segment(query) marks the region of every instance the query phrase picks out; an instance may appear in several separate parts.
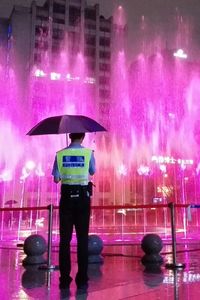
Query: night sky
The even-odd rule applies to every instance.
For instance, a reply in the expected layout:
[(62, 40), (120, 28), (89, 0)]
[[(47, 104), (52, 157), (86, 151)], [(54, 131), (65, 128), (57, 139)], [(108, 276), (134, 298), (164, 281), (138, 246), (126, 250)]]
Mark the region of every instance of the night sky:
[[(94, 0), (87, 0), (87, 4), (94, 4), (99, 2), (100, 4), (101, 13), (108, 17), (112, 14), (114, 10), (118, 5), (122, 5), (127, 12), (127, 16), (129, 21), (131, 21), (132, 17), (137, 14), (158, 15), (168, 14), (168, 13), (173, 11), (175, 7), (179, 7), (181, 12), (191, 14), (191, 15), (200, 14), (200, 1), (198, 0), (139, 0), (98, 0), (100, 1)], [(0, 0), (0, 16), (8, 17), (14, 3), (17, 4), (28, 5), (32, 0)], [(45, 0), (36, 0), (41, 3)]]
[[(195, 33), (192, 39), (200, 45), (200, 0), (98, 0), (87, 0), (87, 3), (92, 5), (99, 2), (100, 4), (100, 13), (104, 15), (107, 18), (114, 14), (115, 11), (119, 5), (123, 6), (125, 13), (128, 31), (128, 35), (127, 42), (129, 50), (129, 53), (133, 52), (137, 52), (135, 44), (140, 34), (139, 29), (140, 24), (142, 16), (144, 15), (147, 21), (148, 31), (148, 35), (152, 36), (152, 38), (155, 38), (156, 34), (162, 32), (161, 34), (176, 31), (172, 24), (173, 19), (177, 14), (183, 17), (183, 23), (189, 20), (194, 28)], [(14, 3), (17, 4), (28, 5), (32, 0), (0, 0), (0, 17), (8, 17), (11, 12)], [(37, 0), (38, 3), (43, 3), (45, 0)], [(170, 45), (170, 41), (168, 41), (170, 48), (174, 45)], [(165, 39), (168, 39), (167, 35)]]

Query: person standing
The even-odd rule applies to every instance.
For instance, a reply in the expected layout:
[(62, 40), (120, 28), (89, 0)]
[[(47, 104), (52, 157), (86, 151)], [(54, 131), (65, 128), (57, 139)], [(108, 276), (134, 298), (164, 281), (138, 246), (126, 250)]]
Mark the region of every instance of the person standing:
[(59, 231), (60, 235), (59, 256), (60, 281), (59, 286), (60, 289), (68, 289), (72, 280), (70, 275), (71, 269), (70, 244), (72, 237), (73, 227), (75, 227), (77, 242), (77, 254), (78, 270), (76, 274), (75, 281), (78, 289), (88, 289), (88, 277), (87, 273), (88, 265), (88, 237), (89, 231), (90, 209), (91, 183), (89, 180), (90, 175), (94, 175), (95, 171), (95, 158), (92, 150), (84, 147), (81, 145), (85, 137), (85, 133), (71, 133), (69, 135), (71, 142), (69, 146), (57, 152), (56, 155), (52, 172), (55, 183), (61, 182), (61, 194), (59, 206)]

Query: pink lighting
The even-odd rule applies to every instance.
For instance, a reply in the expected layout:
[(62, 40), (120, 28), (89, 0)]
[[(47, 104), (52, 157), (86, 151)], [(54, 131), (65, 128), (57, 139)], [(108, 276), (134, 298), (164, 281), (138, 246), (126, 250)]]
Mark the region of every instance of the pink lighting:
[(180, 168), (183, 170), (187, 169), (186, 168), (186, 164), (183, 163), (183, 161), (180, 165)]
[(66, 76), (67, 81), (68, 80), (71, 80), (71, 75), (68, 73)]
[(141, 175), (148, 176), (150, 173), (150, 168), (148, 166), (142, 165), (137, 169), (138, 174)]
[(10, 181), (13, 179), (12, 176), (11, 171), (9, 170), (4, 170), (0, 175), (0, 182), (3, 181), (3, 182)]
[(61, 78), (61, 74), (53, 72), (51, 72), (50, 75), (51, 80), (59, 80)]
[(126, 176), (127, 174), (127, 169), (125, 165), (123, 164), (121, 164), (118, 169), (118, 173), (123, 176)]
[(29, 170), (29, 173), (25, 167), (23, 167), (22, 170), (22, 175), (20, 176), (20, 180), (23, 181), (27, 178), (29, 177), (31, 172)]
[(193, 165), (194, 161), (191, 159), (179, 159), (181, 158), (175, 159), (174, 157), (164, 156), (152, 156), (152, 162), (154, 162), (160, 164), (166, 163), (167, 164), (174, 164), (176, 163), (180, 165)]
[[(28, 79), (27, 89), (23, 90), (25, 84), (22, 80), (21, 67), (18, 71), (16, 66), (9, 74), (6, 67), (0, 63), (0, 99), (1, 105), (0, 134), (0, 198), (3, 204), (7, 199), (20, 199), (23, 193), (23, 206), (58, 204), (59, 198), (59, 187), (54, 184), (51, 176), (52, 166), (56, 151), (65, 147), (67, 142), (66, 135), (49, 135), (30, 137), (25, 135), (36, 123), (47, 117), (65, 114), (79, 114), (94, 118), (109, 130), (105, 133), (95, 134), (95, 155), (98, 167), (94, 180), (95, 187), (92, 202), (94, 206), (109, 205), (127, 205), (152, 204), (152, 198), (169, 198), (176, 203), (198, 202), (200, 198), (199, 178), (200, 166), (200, 126), (198, 122), (200, 109), (200, 66), (176, 59), (172, 56), (172, 49), (166, 49), (166, 35), (160, 35), (160, 28), (154, 35), (147, 16), (142, 16), (142, 28), (138, 23), (135, 34), (137, 43), (130, 45), (133, 49), (128, 57), (127, 52), (127, 22), (123, 8), (117, 5), (116, 13), (112, 19), (115, 23), (110, 26), (105, 19), (101, 18), (102, 24), (98, 28), (105, 28), (105, 33), (101, 32), (98, 36), (100, 44), (96, 50), (96, 38), (88, 27), (87, 29), (88, 48), (81, 49), (79, 26), (62, 40), (59, 50), (53, 52), (53, 57), (46, 51)], [(166, 233), (170, 227), (168, 221), (163, 224), (163, 211), (155, 210), (149, 217), (142, 208), (139, 212), (121, 211), (123, 220), (119, 219), (114, 210), (100, 210), (92, 212), (91, 230), (109, 234), (110, 227), (116, 235), (114, 239), (119, 237), (118, 227), (121, 231), (134, 229), (137, 234), (140, 230), (136, 227), (141, 225), (140, 232), (148, 231), (149, 225)], [(169, 39), (178, 45), (188, 39), (178, 31)], [(88, 133), (83, 145), (93, 148), (94, 134)], [(180, 48), (173, 56), (186, 59), (186, 53)], [(179, 227), (182, 228), (183, 215), (181, 210), (179, 217)], [(48, 34), (44, 39), (51, 45)], [(54, 32), (61, 32), (61, 25)], [(77, 52), (87, 50), (84, 55)], [(53, 231), (57, 232), (57, 222)], [(6, 73), (6, 81), (2, 73)], [(55, 61), (51, 62), (55, 55)]]
[(43, 70), (37, 69), (35, 72), (35, 76), (38, 77), (45, 77), (46, 75), (46, 74)]
[(30, 160), (26, 162), (25, 167), (26, 168), (28, 169), (26, 170), (33, 170), (35, 167), (35, 162), (31, 160)]
[(85, 81), (83, 82), (91, 84), (95, 84), (96, 81), (95, 78), (90, 77), (86, 77)]
[[(79, 81), (81, 80), (80, 76), (73, 76), (72, 74), (68, 73), (66, 74), (68, 75), (64, 75), (60, 73), (51, 72), (49, 75), (51, 80), (57, 80), (66, 79), (68, 81)], [(35, 77), (45, 77), (49, 74), (46, 73), (42, 70), (37, 69), (34, 74)], [(84, 80), (84, 83), (91, 84), (95, 84), (96, 81), (95, 78), (86, 76)]]
[(35, 170), (35, 172), (38, 177), (42, 177), (46, 175), (45, 174), (43, 170), (42, 169), (41, 163), (39, 164), (38, 165)]
[(196, 173), (199, 174), (200, 170), (200, 164), (199, 162), (196, 168)]
[(35, 166), (35, 162), (34, 162), (31, 160), (30, 160), (26, 162), (24, 167), (22, 169), (22, 175), (20, 176), (20, 180), (24, 181), (25, 179), (29, 177), (32, 171), (34, 170)]
[(162, 172), (165, 173), (166, 173), (166, 165), (161, 164), (159, 167)]
[(181, 49), (178, 49), (173, 55), (176, 57), (184, 59), (188, 59), (186, 58), (188, 57), (186, 53), (183, 53), (185, 52)]

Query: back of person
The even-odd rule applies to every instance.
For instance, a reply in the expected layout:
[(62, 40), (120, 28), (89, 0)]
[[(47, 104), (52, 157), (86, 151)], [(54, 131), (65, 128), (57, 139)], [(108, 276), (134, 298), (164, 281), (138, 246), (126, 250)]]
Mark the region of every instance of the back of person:
[(89, 164), (92, 152), (90, 149), (84, 148), (67, 148), (57, 152), (57, 159), (58, 169), (61, 176), (61, 183), (63, 184), (76, 185), (88, 185), (89, 177)]
[(57, 152), (52, 173), (55, 183), (61, 182), (61, 194), (59, 206), (59, 222), (60, 242), (59, 249), (60, 289), (69, 288), (72, 278), (70, 275), (71, 269), (70, 246), (73, 230), (73, 226), (75, 226), (77, 241), (77, 253), (78, 269), (75, 280), (78, 289), (87, 289), (88, 285), (88, 277), (87, 273), (88, 263), (88, 238), (90, 214), (90, 195), (88, 182), (89, 180), (89, 176), (95, 174), (95, 161), (93, 151), (90, 149), (82, 147), (81, 144), (84, 138), (85, 134), (82, 133), (70, 134), (71, 144), (66, 148)]

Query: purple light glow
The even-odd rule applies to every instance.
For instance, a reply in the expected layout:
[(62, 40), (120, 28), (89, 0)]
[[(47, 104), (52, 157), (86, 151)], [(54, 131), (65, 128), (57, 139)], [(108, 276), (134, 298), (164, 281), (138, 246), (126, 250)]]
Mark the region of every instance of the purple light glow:
[(137, 169), (137, 171), (139, 175), (143, 175), (148, 176), (150, 172), (150, 168), (148, 166), (142, 165)]
[[(24, 96), (22, 89), (23, 85), (12, 68), (7, 72), (6, 68), (0, 65), (0, 103), (2, 108), (0, 122), (1, 129), (0, 136), (0, 200), (2, 205), (9, 199), (16, 198), (18, 202), (22, 200), (22, 206), (31, 205), (46, 205), (50, 203), (58, 204), (59, 194), (59, 188), (52, 182), (51, 171), (55, 153), (66, 145), (66, 136), (44, 136), (30, 137), (25, 134), (40, 120), (53, 115), (72, 114), (80, 114), (92, 117), (108, 129), (108, 133), (88, 134), (85, 140), (85, 145), (94, 148), (97, 162), (97, 173), (94, 179), (95, 186), (93, 200), (93, 205), (150, 204), (153, 198), (159, 198), (160, 194), (178, 203), (190, 201), (197, 202), (200, 197), (200, 191), (198, 182), (200, 143), (199, 115), (200, 111), (200, 80), (198, 64), (187, 65), (187, 60), (178, 60), (174, 57), (186, 55), (180, 48), (173, 56), (173, 51), (161, 50), (162, 35), (150, 42), (147, 29), (148, 19), (143, 17), (136, 47), (138, 51), (136, 60), (129, 66), (128, 60), (124, 46), (124, 37), (126, 33), (126, 21), (123, 9), (118, 8), (115, 15), (116, 29), (113, 42), (111, 70), (101, 70), (101, 81), (104, 76), (102, 85), (95, 77), (96, 70), (91, 70), (90, 62), (80, 52), (74, 55), (73, 60), (64, 45), (58, 54), (55, 65), (50, 68), (48, 52), (44, 54), (40, 66), (35, 66), (30, 77), (29, 85)], [(133, 214), (129, 220), (129, 212), (126, 213), (127, 219), (118, 219), (115, 213), (99, 212), (92, 215), (91, 231), (108, 226), (110, 231), (120, 223), (125, 231), (134, 222), (137, 232), (138, 220), (137, 210)], [(155, 211), (151, 218), (146, 218), (146, 212), (143, 213), (144, 228), (155, 225), (155, 219), (162, 232), (166, 233), (169, 226), (166, 215), (163, 225), (163, 212)], [(34, 168), (24, 164), (29, 158), (34, 158)], [(187, 184), (183, 184), (180, 179), (183, 166)], [(181, 229), (183, 225), (181, 214), (178, 225)], [(66, 36), (66, 46), (70, 39)], [(9, 75), (5, 80), (4, 72)], [(100, 100), (94, 98), (100, 94)], [(114, 232), (118, 237), (120, 232)], [(179, 31), (176, 36), (180, 37)]]

